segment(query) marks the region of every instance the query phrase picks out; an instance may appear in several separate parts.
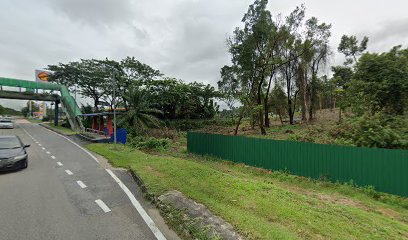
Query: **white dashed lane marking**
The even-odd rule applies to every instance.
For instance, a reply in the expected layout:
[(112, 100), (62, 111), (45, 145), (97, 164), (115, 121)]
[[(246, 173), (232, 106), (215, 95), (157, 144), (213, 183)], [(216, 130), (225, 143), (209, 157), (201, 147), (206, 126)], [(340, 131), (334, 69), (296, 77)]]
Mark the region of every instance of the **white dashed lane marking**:
[(52, 154), (48, 151), (45, 153), (50, 154)]
[(56, 157), (55, 156), (51, 156), (52, 159), (56, 159)]
[(45, 150), (44, 146), (43, 148), (42, 146), (42, 150)]
[(106, 213), (111, 211), (110, 209), (102, 200), (98, 199), (94, 201), (96, 202), (94, 203), (97, 203), (100, 208)]
[(77, 181), (77, 184), (82, 188), (86, 188), (87, 186), (81, 181)]
[[(166, 240), (166, 238), (165, 237), (157, 227), (154, 222), (136, 199), (135, 197), (130, 191), (112, 171), (108, 169), (105, 169), (109, 174), (117, 183), (124, 192), (128, 197), (134, 207), (138, 212), (141, 216), (147, 225), (158, 240)], [(87, 150), (82, 147), (67, 137), (57, 133), (48, 129), (46, 129), (46, 130), (63, 138), (70, 142), (82, 150), (86, 153), (93, 159), (97, 162), (99, 163), (98, 159), (92, 154)], [(102, 208), (105, 213), (111, 211), (102, 200), (98, 199), (94, 201)]]
[(57, 162), (58, 167), (59, 166), (63, 166), (64, 165), (60, 162)]
[(65, 170), (65, 172), (69, 175), (73, 175), (73, 173), (69, 170)]

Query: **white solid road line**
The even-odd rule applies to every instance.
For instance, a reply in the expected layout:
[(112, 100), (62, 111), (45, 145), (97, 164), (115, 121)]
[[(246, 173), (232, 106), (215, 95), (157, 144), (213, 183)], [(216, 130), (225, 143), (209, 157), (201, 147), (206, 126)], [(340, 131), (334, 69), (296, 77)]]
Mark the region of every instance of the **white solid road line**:
[(69, 170), (65, 170), (65, 172), (69, 175), (73, 175), (73, 173)]
[(77, 184), (82, 188), (86, 188), (87, 186), (81, 181), (77, 181)]
[(56, 159), (56, 157), (52, 155), (51, 157), (52, 159)]
[(64, 165), (60, 162), (57, 162), (58, 167), (59, 166), (63, 166)]
[(65, 136), (62, 135), (46, 128), (45, 127), (43, 127), (47, 130), (63, 138), (64, 138), (79, 148), (85, 152), (92, 158), (97, 162), (99, 163), (99, 160), (94, 156), (87, 150), (76, 143), (70, 139)]
[(110, 169), (106, 169), (106, 170), (109, 174), (118, 184), (128, 197), (130, 200), (132, 204), (141, 216), (158, 240), (166, 240), (166, 238), (165, 237), (157, 227), (154, 222), (146, 212), (128, 188), (123, 183)]
[[(157, 227), (154, 222), (146, 212), (141, 205), (137, 200), (135, 197), (122, 181), (111, 171), (111, 170), (107, 169), (106, 170), (109, 174), (118, 184), (124, 192), (128, 197), (134, 207), (142, 217), (142, 218), (148, 226), (152, 232), (158, 240), (166, 240), (165, 236), (162, 233)], [(99, 163), (98, 159), (87, 150), (82, 147), (70, 139), (60, 134), (46, 128), (45, 129), (59, 136), (64, 138), (85, 152), (92, 158), (97, 162)], [(97, 202), (99, 200), (95, 200), (96, 203)], [(108, 207), (109, 211), (111, 210)], [(104, 204), (102, 201), (101, 202)]]
[(98, 199), (94, 201), (99, 205), (99, 207), (106, 213), (111, 211), (111, 210), (102, 200)]

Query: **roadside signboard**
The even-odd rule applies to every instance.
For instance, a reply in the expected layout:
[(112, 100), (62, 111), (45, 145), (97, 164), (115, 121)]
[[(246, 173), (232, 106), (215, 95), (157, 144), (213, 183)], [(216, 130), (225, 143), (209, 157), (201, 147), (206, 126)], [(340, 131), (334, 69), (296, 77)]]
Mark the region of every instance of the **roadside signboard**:
[(35, 70), (35, 81), (43, 81), (48, 82), (49, 78), (49, 77), (51, 74), (51, 72), (43, 70)]

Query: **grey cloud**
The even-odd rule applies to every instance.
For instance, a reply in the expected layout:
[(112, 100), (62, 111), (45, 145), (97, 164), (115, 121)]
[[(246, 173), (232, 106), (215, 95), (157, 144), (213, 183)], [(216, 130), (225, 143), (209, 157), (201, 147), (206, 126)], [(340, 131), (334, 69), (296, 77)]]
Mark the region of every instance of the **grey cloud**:
[[(230, 63), (230, 57), (227, 51), (226, 38), (240, 22), (243, 15), (254, 0), (100, 0), (0, 0), (0, 9), (8, 14), (0, 14), (0, 26), (2, 37), (0, 41), (0, 68), (2, 76), (26, 79), (33, 79), (34, 69), (61, 62), (75, 61), (81, 58), (108, 58), (119, 60), (127, 56), (133, 56), (172, 77), (182, 79), (188, 82), (199, 81), (216, 85), (216, 81), (220, 78), (219, 71), (222, 66)], [(333, 48), (334, 52), (342, 34), (358, 34), (370, 36), (369, 51), (385, 51), (398, 44), (405, 43), (408, 38), (408, 32), (406, 16), (407, 2), (399, 0), (390, 0), (376, 4), (369, 0), (353, 1), (296, 0), (278, 1), (270, 1), (270, 9), (274, 15), (281, 12), (286, 15), (297, 5), (305, 2), (310, 16), (316, 16), (321, 20), (333, 24)], [(332, 61), (342, 63), (341, 54), (335, 54)]]
[(51, 8), (55, 9), (58, 13), (62, 13), (66, 16), (73, 21), (77, 21), (82, 22), (89, 24), (98, 24), (108, 26), (118, 23), (129, 23), (133, 14), (133, 10), (134, 8), (132, 2), (128, 0), (46, 0)]
[[(369, 45), (371, 45), (370, 49), (374, 51), (386, 51), (390, 49), (396, 45), (402, 45), (406, 46), (407, 44), (406, 40), (408, 39), (408, 17), (403, 19), (389, 21), (385, 21), (379, 24), (372, 30), (365, 33), (370, 37)], [(361, 32), (360, 35), (364, 35)]]

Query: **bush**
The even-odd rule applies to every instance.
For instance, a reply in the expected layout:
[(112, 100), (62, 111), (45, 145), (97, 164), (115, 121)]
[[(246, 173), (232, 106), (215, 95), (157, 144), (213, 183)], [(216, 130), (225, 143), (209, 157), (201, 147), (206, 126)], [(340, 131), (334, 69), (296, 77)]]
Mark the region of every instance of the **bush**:
[(137, 136), (133, 136), (130, 134), (128, 135), (127, 144), (133, 147), (139, 149), (154, 149), (159, 150), (166, 149), (170, 144), (170, 140), (168, 139), (158, 139), (153, 137)]
[(339, 126), (334, 135), (344, 139), (352, 141), (356, 146), (365, 147), (390, 148), (393, 149), (408, 149), (408, 122), (405, 118), (378, 113), (372, 116), (370, 115), (366, 115), (349, 119)]
[(165, 128), (155, 129), (149, 129), (148, 131), (148, 135), (153, 137), (156, 138), (161, 138), (174, 140), (178, 138), (178, 133), (176, 130), (167, 128), (168, 127), (163, 127)]
[(200, 120), (184, 119), (182, 120), (175, 120), (167, 121), (166, 124), (168, 127), (173, 128), (179, 131), (188, 131), (197, 129), (202, 128), (208, 126), (233, 126), (234, 124), (232, 120), (230, 119), (214, 119)]
[(44, 116), (42, 119), (43, 122), (49, 121), (50, 119), (50, 117), (48, 116)]

